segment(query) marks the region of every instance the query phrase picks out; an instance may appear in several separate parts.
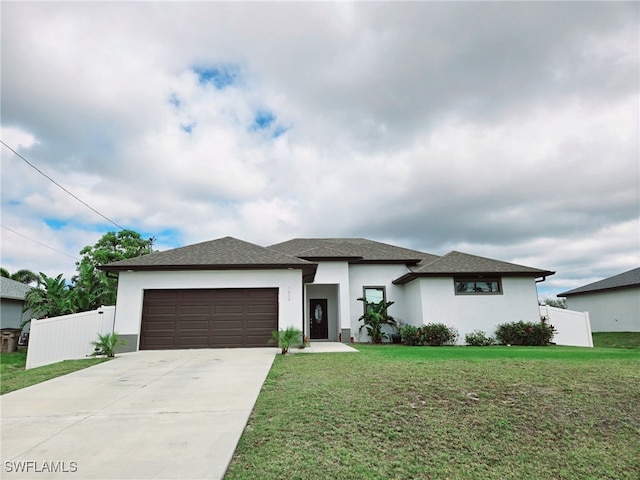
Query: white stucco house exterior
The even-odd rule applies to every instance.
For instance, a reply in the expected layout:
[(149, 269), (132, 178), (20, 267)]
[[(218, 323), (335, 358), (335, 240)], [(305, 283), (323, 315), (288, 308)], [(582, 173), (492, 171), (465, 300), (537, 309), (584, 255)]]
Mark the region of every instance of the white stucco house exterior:
[(359, 335), (364, 304), (358, 298), (393, 301), (388, 314), (414, 326), (437, 321), (457, 328), (463, 341), (465, 334), (477, 329), (491, 333), (499, 323), (517, 321), (540, 321), (536, 284), (556, 272), (455, 252), (440, 256), (360, 238), (295, 239), (265, 247), (229, 237), (219, 239), (104, 265), (101, 269), (119, 277), (114, 329), (126, 340), (130, 349), (158, 349), (267, 346), (273, 330), (291, 326), (299, 329), (313, 341), (368, 342), (366, 334)]
[(561, 293), (557, 296), (566, 297), (567, 307), (572, 310), (585, 311), (589, 312), (592, 332), (640, 332), (640, 267), (639, 267), (608, 278)]

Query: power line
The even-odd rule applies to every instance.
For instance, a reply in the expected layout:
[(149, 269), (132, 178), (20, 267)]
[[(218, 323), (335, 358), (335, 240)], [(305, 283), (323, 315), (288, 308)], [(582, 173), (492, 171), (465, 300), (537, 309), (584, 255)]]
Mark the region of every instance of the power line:
[(127, 230), (92, 207), (72, 193), (43, 172), (30, 162), (23, 156), (4, 142), (5, 141), (0, 140), (2, 144), (17, 156), (43, 176), (60, 188), (65, 192), (97, 214), (109, 222), (117, 227), (122, 230)]
[(31, 238), (12, 229), (3, 225), (0, 225), (3, 228), (13, 233), (31, 241), (37, 244), (64, 255), (73, 259), (76, 260), (80, 261), (80, 259), (61, 251), (40, 242)]

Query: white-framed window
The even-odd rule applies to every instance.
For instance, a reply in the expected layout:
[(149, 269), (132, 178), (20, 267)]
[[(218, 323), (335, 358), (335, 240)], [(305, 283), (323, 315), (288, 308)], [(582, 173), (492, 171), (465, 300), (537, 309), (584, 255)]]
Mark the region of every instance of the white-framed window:
[(497, 277), (461, 277), (454, 279), (455, 293), (457, 295), (481, 295), (502, 294), (501, 278)]

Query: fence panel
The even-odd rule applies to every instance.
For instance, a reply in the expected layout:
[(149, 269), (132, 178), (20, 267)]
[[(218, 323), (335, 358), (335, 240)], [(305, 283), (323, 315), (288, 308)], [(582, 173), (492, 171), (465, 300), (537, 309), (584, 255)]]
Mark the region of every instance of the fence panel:
[(555, 327), (558, 333), (553, 337), (553, 342), (559, 345), (574, 346), (593, 347), (593, 343), (590, 324), (589, 313), (557, 308), (545, 305), (540, 307), (540, 314), (548, 319), (551, 324)]
[(46, 319), (32, 320), (30, 327), (29, 343), (27, 354), (26, 369), (33, 368), (58, 362), (64, 360), (85, 358), (93, 353), (94, 349), (90, 342), (97, 339), (97, 335), (112, 332), (114, 322), (115, 306), (106, 306), (96, 310)]

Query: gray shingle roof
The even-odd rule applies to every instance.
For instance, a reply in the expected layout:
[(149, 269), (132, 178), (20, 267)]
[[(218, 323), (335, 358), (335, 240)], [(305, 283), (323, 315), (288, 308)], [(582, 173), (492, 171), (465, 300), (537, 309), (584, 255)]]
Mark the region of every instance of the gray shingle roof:
[(316, 265), (310, 262), (263, 247), (231, 237), (224, 237), (218, 239), (120, 261), (101, 266), (100, 269), (107, 271), (140, 270), (162, 270), (215, 269), (250, 268), (295, 268), (315, 270)]
[(453, 251), (443, 257), (362, 238), (298, 238), (267, 247), (263, 247), (231, 237), (225, 237), (214, 240), (116, 262), (98, 267), (103, 270), (114, 272), (129, 270), (195, 270), (218, 269), (295, 268), (304, 269), (304, 274), (310, 280), (318, 266), (314, 261), (338, 259), (355, 263), (402, 263), (408, 265), (411, 272), (395, 280), (394, 283), (405, 283), (422, 276), (461, 274), (507, 274), (539, 277), (555, 274), (552, 272)]
[(467, 274), (480, 275), (489, 275), (493, 274), (542, 277), (545, 276), (553, 275), (555, 272), (492, 259), (454, 251), (445, 255), (434, 260), (423, 262), (415, 266), (410, 268), (411, 272), (397, 279), (394, 283), (405, 283), (417, 277), (424, 276), (453, 275)]
[(636, 286), (640, 286), (640, 267), (604, 279), (593, 283), (589, 284), (558, 294), (558, 296), (569, 296), (578, 294), (631, 287)]
[(22, 283), (5, 277), (0, 277), (0, 297), (9, 299), (18, 300), (24, 300), (27, 292), (33, 287)]
[(437, 256), (422, 252), (362, 238), (298, 238), (267, 247), (274, 250), (301, 258), (314, 259), (321, 259), (338, 258), (361, 262), (388, 262), (415, 263), (423, 259), (437, 259)]

